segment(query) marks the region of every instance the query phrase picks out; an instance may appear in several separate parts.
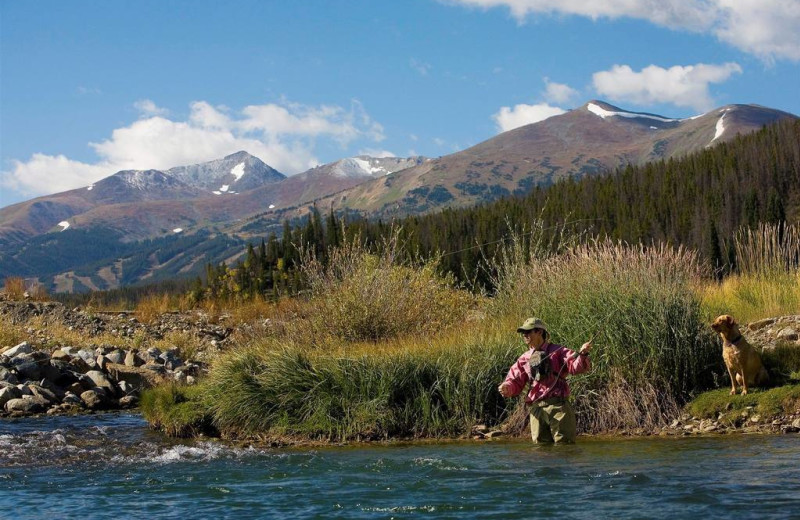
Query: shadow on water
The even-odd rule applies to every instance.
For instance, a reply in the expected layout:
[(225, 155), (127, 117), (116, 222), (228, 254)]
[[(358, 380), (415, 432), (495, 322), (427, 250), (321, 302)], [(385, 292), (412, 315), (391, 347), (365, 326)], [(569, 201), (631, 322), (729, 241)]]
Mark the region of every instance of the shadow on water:
[(730, 436), (679, 438), (580, 438), (576, 445), (539, 446), (523, 441), (429, 443), (283, 449), (244, 447), (208, 440), (176, 441), (149, 430), (141, 417), (133, 414), (108, 414), (66, 418), (42, 418), (0, 422), (0, 511), (15, 511), (14, 518), (119, 518), (183, 518), (190, 512), (197, 518), (226, 518), (246, 515), (251, 518), (393, 518), (432, 517), (545, 518), (563, 516), (574, 518), (659, 518), (687, 516), (753, 518), (791, 518), (800, 507), (800, 440), (794, 436)]

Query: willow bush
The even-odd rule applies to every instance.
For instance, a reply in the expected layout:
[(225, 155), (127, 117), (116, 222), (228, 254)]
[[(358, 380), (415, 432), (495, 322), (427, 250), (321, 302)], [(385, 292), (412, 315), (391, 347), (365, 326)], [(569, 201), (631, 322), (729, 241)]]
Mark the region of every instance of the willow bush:
[(507, 261), (500, 270), (497, 294), (491, 306), (493, 315), (499, 317), (513, 315), (520, 320), (534, 315), (543, 319), (551, 329), (551, 341), (576, 349), (585, 341), (594, 338), (593, 371), (571, 379), (580, 428), (585, 431), (648, 428), (662, 424), (692, 392), (708, 387), (721, 367), (719, 351), (708, 328), (693, 288), (703, 274), (703, 268), (694, 252), (680, 248), (635, 246), (607, 241), (595, 241), (572, 247), (562, 254), (549, 254), (545, 251), (521, 252), (522, 244), (517, 240), (505, 255), (506, 259), (530, 258), (526, 262)]
[(401, 247), (398, 241), (399, 233), (394, 233), (383, 245), (378, 254), (372, 253), (357, 239), (331, 250), (328, 262), (323, 264), (310, 254), (304, 254), (301, 269), (309, 284), (312, 313), (308, 317), (307, 329), (317, 335), (329, 335), (339, 341), (380, 341), (408, 334), (429, 336), (447, 329), (462, 321), (476, 299), (467, 292), (453, 287), (454, 278), (440, 274), (437, 268), (438, 259), (421, 260), (415, 264), (402, 260)]

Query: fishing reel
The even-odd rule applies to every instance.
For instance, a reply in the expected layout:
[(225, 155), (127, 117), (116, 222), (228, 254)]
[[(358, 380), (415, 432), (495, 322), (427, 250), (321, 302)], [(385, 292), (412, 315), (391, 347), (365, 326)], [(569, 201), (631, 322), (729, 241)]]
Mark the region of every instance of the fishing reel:
[(550, 377), (552, 373), (552, 364), (550, 360), (550, 356), (543, 351), (539, 351), (537, 350), (532, 353), (529, 360), (530, 374), (531, 379), (538, 381), (543, 381)]

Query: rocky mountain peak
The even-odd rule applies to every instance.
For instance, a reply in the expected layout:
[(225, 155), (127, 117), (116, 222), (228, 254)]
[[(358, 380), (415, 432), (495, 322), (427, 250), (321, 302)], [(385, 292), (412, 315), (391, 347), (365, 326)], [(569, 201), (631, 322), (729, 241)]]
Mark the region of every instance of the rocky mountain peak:
[(256, 157), (244, 151), (240, 151), (217, 160), (186, 166), (175, 167), (167, 171), (167, 174), (189, 185), (218, 195), (238, 193), (283, 180), (285, 176)]

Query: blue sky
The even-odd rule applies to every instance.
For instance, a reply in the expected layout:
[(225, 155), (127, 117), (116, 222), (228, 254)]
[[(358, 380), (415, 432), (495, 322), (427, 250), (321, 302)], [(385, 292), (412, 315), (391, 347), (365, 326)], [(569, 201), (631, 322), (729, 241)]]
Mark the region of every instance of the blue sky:
[(591, 99), (602, 99), (626, 109), (677, 117), (692, 116), (728, 103), (756, 103), (800, 115), (800, 0), (452, 0), (164, 1), (134, 0), (1, 1), (0, 6), (0, 207), (37, 196), (83, 186), (123, 169), (161, 169), (215, 159), (243, 148), (288, 175), (319, 164), (358, 154), (437, 157), (458, 151), (507, 130), (581, 105)]

